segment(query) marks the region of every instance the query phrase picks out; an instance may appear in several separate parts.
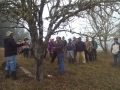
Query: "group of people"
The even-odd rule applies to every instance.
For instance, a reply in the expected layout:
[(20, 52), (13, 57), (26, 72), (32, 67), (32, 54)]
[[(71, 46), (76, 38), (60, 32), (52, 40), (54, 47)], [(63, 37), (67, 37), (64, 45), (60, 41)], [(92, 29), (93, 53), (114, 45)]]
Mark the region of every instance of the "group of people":
[[(64, 57), (67, 53), (69, 63), (75, 63), (73, 62), (80, 63), (82, 61), (84, 63), (88, 62), (89, 61), (93, 61), (97, 59), (97, 51), (98, 45), (94, 38), (92, 38), (91, 42), (87, 36), (85, 42), (84, 43), (81, 39), (81, 37), (77, 38), (74, 37), (73, 40), (70, 38), (69, 37), (68, 42), (66, 41), (64, 37), (62, 37), (62, 38), (58, 36), (54, 42), (54, 39), (50, 39), (49, 43), (48, 41), (47, 52), (46, 50), (44, 58), (46, 57), (46, 53), (49, 52), (51, 59), (50, 63), (51, 62), (52, 64), (55, 60), (57, 56), (58, 60), (58, 64), (59, 68), (58, 69), (59, 73), (63, 74), (65, 72), (64, 63)], [(6, 34), (6, 39), (4, 39), (4, 45), (6, 61), (5, 72), (5, 77), (7, 78), (11, 77), (9, 76), (9, 72), (11, 72), (11, 75), (14, 80), (16, 80), (16, 56), (18, 53), (21, 54), (23, 52), (24, 57), (28, 57), (29, 50), (31, 50), (33, 56), (33, 53), (34, 55), (32, 48), (32, 44), (29, 43), (29, 39), (27, 38), (25, 38), (23, 42), (20, 40), (16, 43), (13, 38), (13, 32), (9, 31), (7, 31)], [(119, 66), (120, 64), (120, 43), (119, 43), (117, 38), (114, 38), (114, 43), (112, 44), (111, 51), (113, 55), (114, 59), (114, 66), (116, 67), (118, 66), (117, 59), (119, 60)], [(82, 55), (82, 59), (81, 57)]]
[[(56, 41), (53, 40), (55, 39), (50, 39), (49, 43), (48, 44), (47, 51), (49, 52), (51, 59), (50, 63), (51, 62), (52, 64), (55, 60), (57, 56), (58, 60), (59, 70), (60, 73), (64, 73), (65, 69), (64, 68), (64, 64), (63, 59), (64, 61), (64, 57), (67, 53), (68, 58), (68, 62), (71, 63), (75, 63), (73, 62), (80, 63), (81, 61), (81, 59), (83, 63), (85, 63), (89, 61), (93, 61), (97, 59), (97, 54), (96, 49), (98, 48), (98, 44), (97, 43), (94, 39), (95, 38), (92, 38), (92, 42), (91, 40), (90, 42), (88, 37), (86, 37), (86, 41), (84, 43), (81, 39), (81, 37), (77, 38), (74, 37), (73, 40), (70, 38), (68, 39), (68, 43), (63, 36), (62, 38), (60, 37), (56, 37)], [(82, 55), (82, 59), (81, 57)]]
[(22, 41), (20, 38), (17, 43), (17, 44), (26, 43), (26, 45), (22, 46), (17, 48), (17, 53), (19, 54), (23, 54), (23, 56), (28, 58), (29, 54), (29, 51), (32, 58), (33, 56), (33, 50), (32, 43), (28, 40), (30, 39), (26, 38)]
[[(64, 46), (63, 48), (64, 54), (65, 56), (67, 53), (69, 63), (74, 63), (76, 58), (76, 62), (79, 63), (80, 61), (80, 56), (82, 56), (83, 62), (84, 63), (89, 62), (87, 61), (92, 61), (97, 59), (97, 54), (96, 49), (98, 48), (98, 44), (97, 43), (94, 39), (93, 37), (91, 42), (90, 40), (89, 42), (89, 38), (87, 37), (86, 36), (86, 40), (85, 42), (81, 41), (81, 37), (77, 38), (74, 37), (73, 40), (70, 38), (68, 39), (68, 43), (63, 36), (62, 39), (60, 36), (60, 39)], [(51, 59), (51, 63), (54, 62), (55, 59), (57, 55), (57, 51), (52, 48), (55, 47), (57, 43), (57, 39), (55, 42), (54, 39), (50, 39), (49, 44), (48, 42), (48, 47), (47, 49), (50, 54)]]

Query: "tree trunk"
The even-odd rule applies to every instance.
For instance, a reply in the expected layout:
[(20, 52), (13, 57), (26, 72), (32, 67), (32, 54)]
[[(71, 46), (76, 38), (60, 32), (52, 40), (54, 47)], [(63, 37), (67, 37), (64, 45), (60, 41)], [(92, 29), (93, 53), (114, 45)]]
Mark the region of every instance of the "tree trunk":
[(104, 44), (104, 53), (107, 54), (108, 54), (108, 50), (107, 41), (105, 39)]
[(34, 49), (36, 51), (34, 51), (35, 65), (35, 72), (36, 76), (35, 77), (36, 81), (41, 82), (43, 79), (43, 70), (44, 72), (43, 67), (44, 69), (43, 65), (44, 53), (44, 49), (42, 48), (38, 45), (35, 45), (38, 47)]
[(35, 80), (38, 80), (36, 81), (41, 82), (43, 79), (43, 61), (42, 63), (40, 59), (38, 60), (36, 60), (35, 68), (36, 66), (35, 70), (36, 68), (35, 73), (36, 73)]
[(45, 46), (43, 46), (43, 40), (39, 38), (37, 31), (37, 28), (35, 24), (30, 22), (29, 24), (30, 30), (30, 34), (33, 47), (33, 54), (35, 55), (33, 55), (35, 59), (35, 80), (39, 82), (41, 82), (43, 79), (43, 66), (44, 52), (45, 48), (44, 50)]

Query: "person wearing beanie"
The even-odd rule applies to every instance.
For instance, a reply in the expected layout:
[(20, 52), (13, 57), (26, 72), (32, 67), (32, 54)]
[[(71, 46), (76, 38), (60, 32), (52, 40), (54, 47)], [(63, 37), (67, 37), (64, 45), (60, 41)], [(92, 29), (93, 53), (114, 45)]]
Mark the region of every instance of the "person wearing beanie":
[(10, 70), (11, 72), (12, 79), (16, 80), (17, 79), (16, 76), (16, 59), (17, 51), (17, 47), (20, 47), (24, 45), (25, 44), (16, 44), (16, 43), (13, 38), (13, 32), (9, 31), (7, 31), (6, 34), (7, 37), (4, 39), (4, 46), (5, 54), (4, 52), (6, 59), (5, 73), (5, 77), (8, 78), (9, 78), (9, 74)]

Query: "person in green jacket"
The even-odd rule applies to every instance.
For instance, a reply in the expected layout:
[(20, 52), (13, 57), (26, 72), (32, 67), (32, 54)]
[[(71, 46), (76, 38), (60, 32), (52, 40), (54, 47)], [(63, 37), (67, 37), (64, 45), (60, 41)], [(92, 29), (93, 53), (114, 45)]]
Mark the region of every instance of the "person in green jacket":
[(97, 57), (97, 51), (98, 45), (96, 41), (94, 40), (94, 36), (92, 39), (93, 49), (93, 57), (96, 61)]

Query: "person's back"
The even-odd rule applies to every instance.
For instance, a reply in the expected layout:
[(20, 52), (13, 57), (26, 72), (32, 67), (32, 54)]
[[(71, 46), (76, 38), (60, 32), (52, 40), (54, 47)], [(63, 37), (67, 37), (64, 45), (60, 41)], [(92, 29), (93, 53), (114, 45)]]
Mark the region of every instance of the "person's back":
[(95, 50), (96, 49), (98, 48), (98, 45), (96, 41), (92, 40), (92, 44)]
[(17, 46), (13, 38), (6, 38), (5, 40), (4, 38), (4, 43), (5, 53), (5, 57), (12, 56), (13, 55), (17, 55)]

